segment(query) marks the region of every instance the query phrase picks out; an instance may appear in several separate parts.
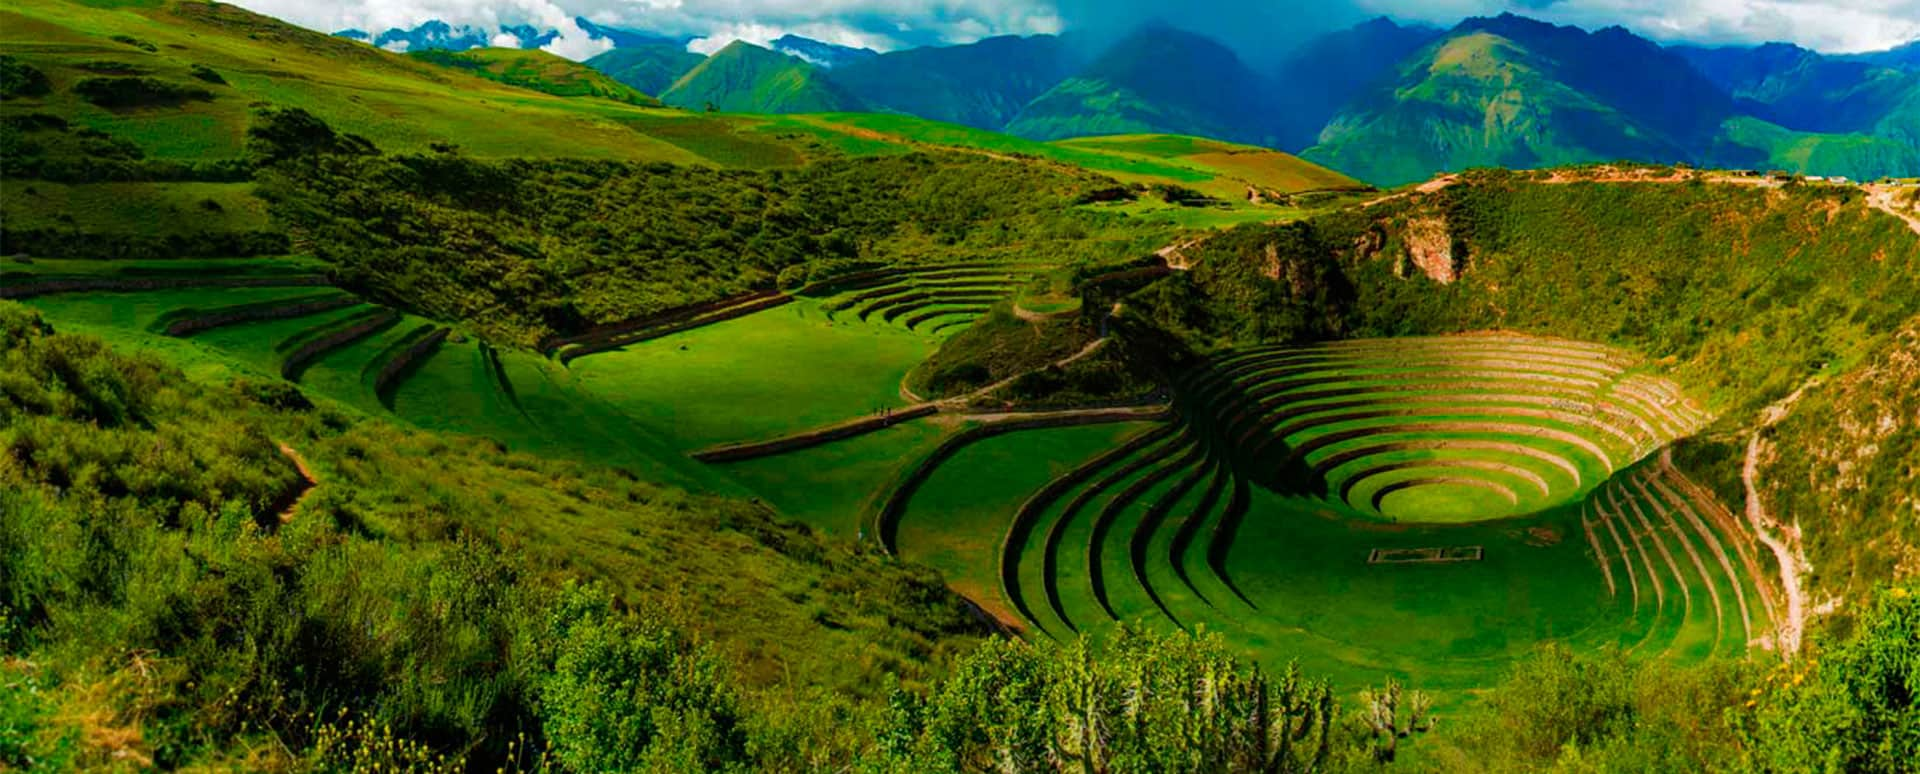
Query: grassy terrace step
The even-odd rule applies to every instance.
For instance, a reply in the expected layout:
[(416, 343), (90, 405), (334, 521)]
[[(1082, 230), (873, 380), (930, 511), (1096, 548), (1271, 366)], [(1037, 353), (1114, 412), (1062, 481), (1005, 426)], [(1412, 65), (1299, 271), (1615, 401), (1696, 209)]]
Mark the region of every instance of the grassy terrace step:
[(720, 463), (735, 462), (782, 454), (870, 433), (896, 426), (902, 423), (934, 415), (941, 409), (937, 404), (927, 403), (887, 412), (878, 416), (865, 417), (831, 426), (766, 441), (722, 445), (693, 452), (692, 457), (704, 463)]
[[(1285, 401), (1253, 420), (1254, 426), (1246, 432), (1259, 432), (1260, 426), (1325, 413), (1365, 409), (1382, 405), (1430, 404), (1445, 407), (1457, 407), (1463, 404), (1479, 407), (1526, 408), (1564, 413), (1583, 411), (1583, 419), (1572, 424), (1591, 426), (1630, 446), (1660, 441), (1660, 432), (1643, 417), (1606, 406), (1581, 403), (1562, 396), (1507, 393), (1492, 389), (1484, 392), (1438, 392), (1394, 393), (1390, 397), (1372, 393), (1309, 401)], [(1620, 422), (1631, 424), (1630, 428), (1619, 427)]]
[(925, 332), (931, 335), (941, 335), (951, 331), (969, 326), (974, 322), (979, 319), (979, 315), (963, 314), (961, 315), (950, 315), (934, 318), (931, 325), (925, 328)]
[(650, 318), (650, 322), (635, 329), (604, 333), (587, 340), (573, 341), (562, 344), (556, 356), (564, 364), (579, 358), (613, 350), (705, 326), (736, 319), (791, 303), (794, 297), (785, 294), (767, 293), (739, 299), (733, 303), (689, 313), (676, 313), (663, 320), (658, 317)]
[(1131, 408), (1094, 411), (1053, 413), (1005, 420), (973, 426), (951, 437), (920, 461), (903, 471), (901, 476), (889, 489), (889, 494), (872, 518), (873, 532), (887, 553), (897, 553), (899, 522), (914, 494), (925, 481), (941, 464), (971, 444), (1009, 432), (1127, 422), (1152, 421), (1164, 418), (1155, 412), (1142, 412)]
[(1158, 614), (1178, 624), (1180, 619), (1174, 614), (1167, 600), (1155, 587), (1152, 577), (1153, 544), (1167, 521), (1178, 508), (1197, 495), (1203, 504), (1215, 495), (1200, 494), (1200, 483), (1214, 477), (1214, 467), (1209, 459), (1203, 458), (1189, 468), (1169, 489), (1149, 507), (1128, 533), (1126, 554), (1127, 566), (1136, 587), (1142, 592)]
[(22, 299), (54, 294), (112, 291), (119, 292), (138, 292), (160, 290), (217, 288), (310, 287), (325, 287), (332, 283), (324, 274), (286, 274), (282, 275), (207, 276), (38, 276), (16, 282), (11, 280), (0, 282), (0, 299)]
[(353, 295), (340, 292), (332, 292), (290, 298), (250, 302), (209, 308), (183, 308), (168, 311), (153, 323), (152, 328), (167, 336), (184, 337), (215, 328), (258, 321), (302, 317), (358, 304), (360, 300)]
[(1189, 444), (1181, 456), (1155, 468), (1118, 493), (1098, 513), (1093, 522), (1084, 550), (1086, 573), (1093, 597), (1101, 610), (1110, 620), (1120, 620), (1111, 602), (1102, 560), (1107, 539), (1123, 511), (1131, 508), (1157, 486), (1183, 471), (1197, 469), (1205, 458), (1206, 450), (1204, 444)]
[(1068, 532), (1076, 528), (1080, 514), (1087, 512), (1094, 501), (1123, 483), (1156, 466), (1176, 453), (1191, 448), (1193, 441), (1184, 435), (1171, 435), (1164, 441), (1144, 450), (1130, 459), (1123, 465), (1087, 485), (1052, 518), (1044, 535), (1041, 548), (1041, 585), (1050, 610), (1068, 630), (1078, 632), (1080, 628), (1067, 610), (1061, 587), (1062, 579), (1062, 553)]
[(595, 346), (645, 333), (654, 329), (671, 326), (740, 306), (747, 305), (785, 295), (775, 291), (753, 291), (702, 303), (673, 308), (649, 315), (619, 322), (600, 325), (572, 336), (549, 336), (540, 343), (540, 350), (550, 354), (563, 349), (578, 346)]
[(449, 329), (430, 323), (423, 323), (414, 327), (405, 335), (391, 344), (368, 364), (367, 383), (381, 404), (391, 410), (393, 406), (393, 395), (400, 383), (410, 376), (445, 343), (451, 333)]
[(981, 305), (963, 305), (959, 306), (937, 306), (907, 317), (900, 321), (908, 329), (918, 330), (927, 323), (939, 319), (958, 316), (976, 318), (989, 312), (992, 307)]
[(1176, 424), (1164, 423), (1152, 430), (1135, 436), (1127, 442), (1052, 479), (1041, 489), (1026, 499), (1015, 513), (1002, 540), (998, 568), (1002, 592), (1023, 619), (1044, 632), (1046, 628), (1035, 614), (1024, 593), (1020, 570), (1022, 558), (1042, 514), (1065, 494), (1100, 472), (1152, 445), (1161, 442), (1180, 430)]
[(908, 315), (941, 306), (965, 306), (986, 307), (1005, 299), (1004, 297), (989, 295), (985, 296), (958, 294), (931, 294), (923, 298), (891, 306), (885, 309), (881, 319), (888, 323), (893, 323)]
[(283, 378), (297, 382), (309, 366), (330, 352), (381, 332), (397, 324), (403, 318), (399, 312), (385, 308), (373, 308), (332, 325), (307, 330), (276, 345), (276, 350), (285, 354), (280, 369)]

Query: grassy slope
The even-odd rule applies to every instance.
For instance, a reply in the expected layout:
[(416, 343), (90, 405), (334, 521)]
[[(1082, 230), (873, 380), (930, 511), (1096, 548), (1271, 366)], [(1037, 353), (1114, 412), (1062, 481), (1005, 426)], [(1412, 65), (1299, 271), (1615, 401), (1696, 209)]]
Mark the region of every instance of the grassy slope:
[[(904, 405), (898, 387), (909, 370), (933, 351), (935, 339), (899, 328), (854, 320), (832, 321), (812, 301), (801, 301), (781, 308), (576, 361), (572, 366), (583, 388), (626, 411), (636, 421), (684, 452), (719, 443), (772, 438), (874, 413), (879, 408)], [(777, 372), (778, 378), (758, 376)]]
[(647, 94), (587, 66), (541, 50), (529, 49), (485, 48), (458, 52), (435, 50), (412, 52), (410, 56), (434, 64), (465, 70), (487, 79), (559, 96), (574, 97), (598, 97), (641, 106), (658, 106), (660, 102)]
[(859, 101), (819, 75), (819, 69), (803, 60), (737, 40), (687, 71), (659, 97), (668, 104), (701, 111), (709, 106), (720, 111), (746, 113), (806, 113), (858, 109)]
[(668, 44), (655, 44), (642, 46), (615, 48), (586, 60), (583, 64), (604, 73), (616, 81), (650, 95), (662, 93), (683, 75), (704, 60), (706, 56), (687, 51), (683, 46)]
[(1435, 171), (1483, 166), (1537, 167), (1599, 159), (1632, 158), (1654, 161), (1677, 161), (1679, 151), (1610, 107), (1554, 78), (1540, 58), (1520, 44), (1487, 31), (1447, 39), (1405, 64), (1395, 84), (1360, 101), (1358, 110), (1338, 115), (1321, 136), (1320, 144), (1302, 154), (1307, 158), (1379, 185), (1396, 185), (1426, 178)]
[[(307, 109), (337, 129), (366, 136), (387, 151), (421, 151), (434, 142), (451, 142), (480, 157), (567, 156), (733, 166), (792, 165), (806, 161), (808, 145), (783, 138), (760, 119), (704, 116), (601, 99), (561, 96), (517, 87), (285, 24), (232, 6), (181, 2), (98, 8), (61, 0), (27, 0), (0, 11), (0, 49), (47, 72), (55, 89), (48, 97), (8, 100), (0, 109), (0, 116), (43, 111), (132, 140), (151, 158), (188, 160), (229, 158), (241, 155), (250, 114), (256, 101)], [(88, 73), (76, 65), (101, 60), (129, 63), (163, 80), (199, 84), (187, 74), (191, 64), (207, 65), (229, 82), (227, 86), (207, 85), (215, 98), (164, 110), (112, 111), (86, 103), (68, 90)], [(109, 39), (120, 34), (153, 44), (155, 53)]]
[[(50, 522), (42, 509), (32, 544), (52, 558), (42, 574), (82, 562), (75, 525), (113, 513), (91, 535), (115, 534), (113, 554), (87, 553), (88, 561), (117, 561), (115, 582), (142, 591), (64, 601), (71, 626), (17, 618), (48, 638), (49, 650), (12, 650), (29, 640), (8, 640), (8, 653), (63, 667), (40, 674), (60, 687), (51, 698), (128, 708), (145, 719), (111, 741), (87, 740), (82, 748), (154, 754), (153, 746), (224, 727), (225, 710), (180, 717), (257, 691), (276, 697), (237, 714), (298, 738), (312, 717), (266, 722), (293, 701), (337, 701), (410, 730), (496, 701), (495, 690), (476, 690), (480, 705), (409, 703), (403, 684), (417, 678), (458, 691), (470, 674), (443, 651), (417, 651), (417, 659), (381, 660), (435, 629), (414, 615), (378, 613), (424, 589), (428, 566), (436, 583), (451, 582), (461, 558), (508, 553), (522, 573), (507, 584), (530, 590), (570, 578), (605, 582), (631, 602), (658, 611), (710, 638), (726, 656), (744, 693), (777, 686), (765, 699), (778, 704), (826, 691), (842, 697), (875, 696), (883, 675), (930, 676), (975, 626), (925, 573), (855, 554), (747, 504), (696, 497), (634, 480), (604, 468), (509, 452), (470, 439), (406, 430), (324, 399), (311, 411), (278, 411), (240, 399), (228, 378), (242, 374), (185, 357), (185, 374), (117, 346), (103, 356), (74, 341), (62, 362), (85, 363), (88, 383), (142, 387), (153, 410), (136, 423), (109, 430), (73, 417), (46, 419), (46, 405), (22, 403), (0, 420), (0, 435), (39, 434), (74, 452), (61, 461), (111, 460), (116, 448), (168, 449), (166, 459), (137, 465), (143, 498), (116, 493), (82, 501), (92, 482), (43, 487), (35, 476), (63, 462), (36, 461), (1, 472), (6, 497), (66, 502), (65, 520)], [(201, 470), (208, 479), (254, 474), (293, 479), (274, 442), (295, 447), (319, 483), (289, 523), (269, 531), (229, 523), (274, 514), (228, 490), (210, 496), (235, 498), (217, 534), (208, 516), (163, 518), (179, 501), (206, 496), (179, 469)], [(128, 667), (118, 657), (76, 668), (89, 647), (137, 646), (173, 665), (133, 693), (86, 694)], [(273, 672), (289, 648), (306, 659), (358, 658), (384, 676), (372, 682)], [(248, 649), (217, 648), (247, 663), (221, 670), (198, 648), (213, 630), (256, 639)], [(271, 617), (241, 613), (268, 588), (312, 595), (275, 603)], [(258, 626), (308, 626), (340, 634), (312, 639), (264, 635)], [(513, 659), (484, 637), (463, 643), (497, 668)], [(166, 750), (167, 760), (205, 754), (218, 737), (193, 737), (194, 748)], [(135, 501), (147, 512), (105, 508), (109, 500)], [(0, 304), (11, 322), (26, 313), (12, 304)], [(22, 341), (10, 335), (0, 346), (10, 354)], [(278, 577), (262, 585), (255, 570)], [(34, 584), (35, 593), (66, 587)]]

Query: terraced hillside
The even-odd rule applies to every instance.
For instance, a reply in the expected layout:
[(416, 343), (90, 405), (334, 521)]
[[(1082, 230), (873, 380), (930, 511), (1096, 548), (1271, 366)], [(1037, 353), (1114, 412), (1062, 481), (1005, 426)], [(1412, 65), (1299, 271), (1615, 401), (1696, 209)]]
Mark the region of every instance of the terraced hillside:
[(823, 298), (822, 308), (835, 318), (845, 317), (865, 321), (877, 320), (930, 334), (949, 333), (965, 326), (1009, 298), (1044, 265), (967, 262), (871, 271), (824, 283), (809, 292)]
[[(1035, 429), (931, 453), (932, 470), (880, 518), (875, 533), (903, 556), (936, 564), (961, 588), (977, 587), (1010, 621), (1041, 636), (1063, 637), (1123, 621), (1224, 631), (1265, 653), (1285, 653), (1336, 674), (1359, 676), (1383, 669), (1438, 686), (1468, 685), (1542, 639), (1687, 659), (1741, 655), (1772, 637), (1772, 571), (1747, 530), (1712, 495), (1674, 468), (1660, 452), (1710, 419), (1690, 399), (1628, 352), (1592, 344), (1503, 333), (1244, 349), (1222, 354), (1176, 385), (1172, 417), (1128, 432), (1111, 442), (1052, 457), (1050, 478), (1033, 479), (1034, 449), (1055, 448), (1074, 430)], [(980, 514), (956, 519), (954, 509), (965, 491)]]

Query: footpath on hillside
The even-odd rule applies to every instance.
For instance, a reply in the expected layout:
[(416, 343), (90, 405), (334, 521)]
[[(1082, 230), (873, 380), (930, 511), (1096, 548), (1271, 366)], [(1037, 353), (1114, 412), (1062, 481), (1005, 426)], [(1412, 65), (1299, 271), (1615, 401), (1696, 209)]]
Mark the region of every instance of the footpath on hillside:
[(300, 484), (283, 498), (283, 504), (277, 510), (277, 521), (282, 524), (291, 522), (297, 513), (300, 506), (313, 491), (318, 484), (318, 480), (302, 455), (286, 443), (277, 443), (278, 451), (293, 464), (300, 477)]

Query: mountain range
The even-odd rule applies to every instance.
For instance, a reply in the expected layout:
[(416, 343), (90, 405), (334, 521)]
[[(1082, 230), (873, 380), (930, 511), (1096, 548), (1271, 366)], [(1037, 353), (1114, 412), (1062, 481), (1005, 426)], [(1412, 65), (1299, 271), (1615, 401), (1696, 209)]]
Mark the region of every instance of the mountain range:
[[(1470, 18), (1448, 29), (1376, 19), (1311, 40), (1270, 70), (1255, 69), (1224, 44), (1165, 23), (1150, 23), (1099, 49), (1066, 36), (994, 37), (970, 44), (880, 52), (787, 35), (765, 47), (737, 41), (708, 57), (686, 51), (686, 39), (577, 22), (615, 48), (585, 62), (621, 82), (679, 108), (764, 113), (859, 111), (906, 114), (1043, 140), (1112, 134), (1161, 133), (1207, 136), (1287, 150), (1378, 185), (1395, 185), (1474, 166), (1527, 167), (1616, 160), (1759, 168), (1858, 178), (1920, 175), (1920, 42), (1876, 54), (1826, 55), (1787, 44), (1718, 48), (1661, 45), (1617, 26), (1591, 31), (1509, 15)], [(473, 47), (506, 36), (534, 48), (551, 41), (551, 32), (509, 26), (494, 33), (430, 22), (412, 30), (342, 34), (389, 47)]]

